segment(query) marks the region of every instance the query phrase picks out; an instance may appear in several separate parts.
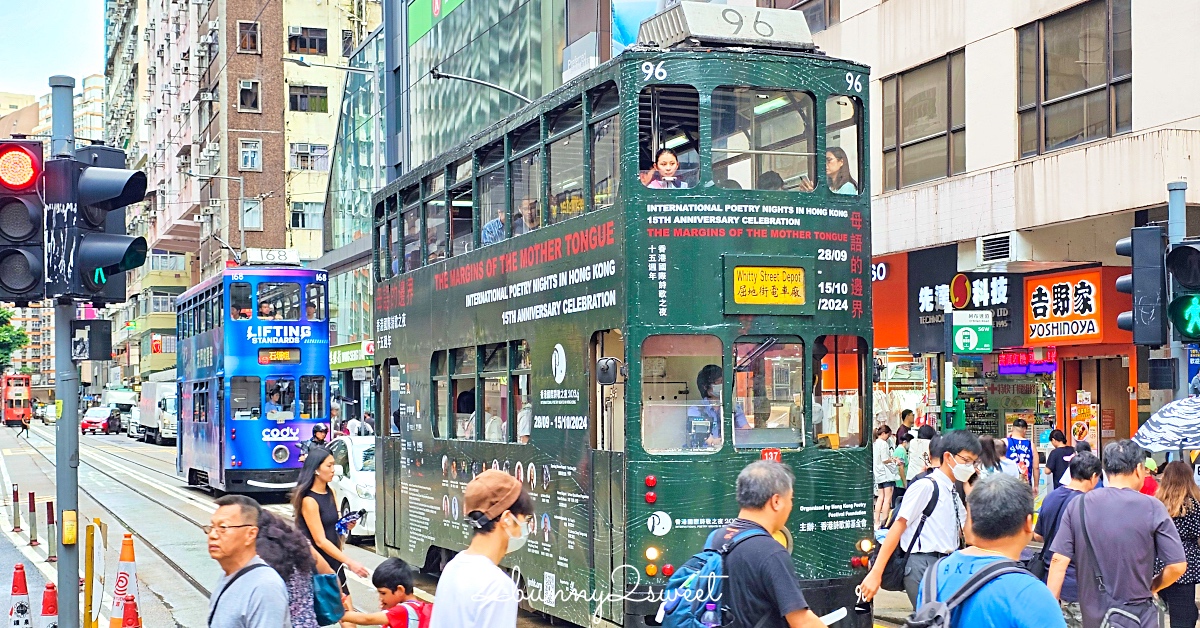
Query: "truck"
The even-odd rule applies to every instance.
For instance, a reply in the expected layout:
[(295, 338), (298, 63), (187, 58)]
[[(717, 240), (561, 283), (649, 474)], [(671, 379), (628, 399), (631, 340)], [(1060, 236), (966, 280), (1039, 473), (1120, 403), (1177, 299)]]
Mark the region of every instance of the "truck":
[(143, 382), (141, 390), (141, 397), (139, 407), (139, 422), (145, 441), (161, 445), (176, 439), (177, 401), (176, 385), (172, 382)]
[(133, 410), (138, 404), (138, 393), (131, 389), (116, 388), (112, 389), (105, 389), (101, 394), (100, 406), (105, 407), (114, 407), (119, 409), (121, 416), (121, 423), (123, 426), (132, 424), (133, 414)]

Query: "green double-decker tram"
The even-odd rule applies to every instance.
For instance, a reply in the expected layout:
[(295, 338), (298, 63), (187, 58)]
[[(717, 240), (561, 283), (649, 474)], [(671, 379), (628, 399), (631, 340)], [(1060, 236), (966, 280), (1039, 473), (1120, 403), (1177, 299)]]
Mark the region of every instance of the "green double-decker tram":
[(737, 516), (734, 482), (743, 466), (758, 459), (780, 459), (796, 472), (794, 505), (784, 542), (814, 612), (846, 614), (834, 626), (870, 626), (871, 613), (856, 595), (872, 537), (869, 418), (871, 414), (870, 211), (867, 174), (867, 67), (820, 54), (810, 46), (802, 13), (685, 2), (642, 26), (642, 44), (577, 78), (451, 151), (396, 180), (375, 197), (375, 332), (380, 428), (377, 549), (435, 572), (470, 541), (462, 503), (465, 485), (483, 469), (498, 468), (519, 478), (534, 497), (536, 514), (527, 548), (505, 558), (532, 609), (579, 624), (652, 625), (665, 582), (703, 543), (711, 529)]

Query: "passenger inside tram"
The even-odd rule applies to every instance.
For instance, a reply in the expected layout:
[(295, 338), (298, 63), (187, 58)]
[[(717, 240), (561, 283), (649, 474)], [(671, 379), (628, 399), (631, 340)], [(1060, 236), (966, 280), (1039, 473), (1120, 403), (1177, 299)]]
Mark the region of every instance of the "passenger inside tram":
[[(829, 147), (825, 153), (826, 175), (830, 189), (834, 194), (853, 195), (858, 195), (858, 185), (852, 176), (848, 158), (846, 152), (840, 147)], [(807, 192), (815, 189), (812, 180), (802, 179), (799, 185), (800, 189)]]
[(675, 152), (667, 147), (658, 150), (655, 156), (653, 168), (642, 174), (642, 182), (647, 188), (662, 189), (683, 189), (688, 187), (687, 182), (678, 176), (679, 160)]
[(521, 220), (514, 220), (513, 231), (513, 235), (519, 235), (536, 230), (540, 225), (540, 218), (537, 199), (526, 198), (520, 202), (518, 214), (513, 217)]
[[(715, 364), (710, 364), (703, 367), (697, 375), (696, 382), (702, 399), (689, 407), (687, 412), (688, 422), (685, 449), (718, 448), (722, 442), (721, 430), (723, 371), (721, 367)], [(748, 421), (741, 407), (738, 403), (734, 414), (734, 429), (742, 429), (750, 427)]]

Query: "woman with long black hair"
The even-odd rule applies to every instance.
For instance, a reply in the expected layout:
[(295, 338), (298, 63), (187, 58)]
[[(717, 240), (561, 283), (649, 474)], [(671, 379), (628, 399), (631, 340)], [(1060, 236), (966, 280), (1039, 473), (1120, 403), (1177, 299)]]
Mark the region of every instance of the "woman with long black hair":
[(256, 550), (259, 556), (283, 577), (289, 596), (289, 608), (293, 628), (319, 628), (314, 610), (313, 573), (333, 573), (327, 563), (317, 554), (312, 546), (290, 523), (268, 511), (262, 510), (258, 523), (259, 531), (256, 541)]
[(348, 557), (341, 549), (341, 539), (335, 530), (339, 516), (336, 498), (330, 485), (334, 475), (334, 460), (330, 451), (324, 448), (312, 448), (309, 453), (299, 474), (297, 485), (293, 492), (291, 500), (295, 515), (296, 526), (303, 535), (309, 539), (317, 552), (339, 576), (344, 591), (347, 591), (345, 576), (339, 569), (342, 565), (362, 578), (370, 574), (361, 564)]

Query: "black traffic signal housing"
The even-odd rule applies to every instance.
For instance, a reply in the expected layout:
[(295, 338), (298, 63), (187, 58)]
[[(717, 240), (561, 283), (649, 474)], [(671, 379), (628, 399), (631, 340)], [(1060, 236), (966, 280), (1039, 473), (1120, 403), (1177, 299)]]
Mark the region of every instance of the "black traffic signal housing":
[(17, 139), (13, 140), (0, 140), (0, 301), (26, 306), (32, 301), (41, 301), (45, 297), (43, 270), (44, 209), (40, 187), (44, 168), (42, 141)]
[(1117, 318), (1117, 326), (1121, 329), (1132, 332), (1134, 344), (1146, 346), (1161, 346), (1167, 343), (1167, 318), (1164, 309), (1166, 292), (1165, 247), (1163, 230), (1156, 225), (1132, 228), (1130, 237), (1119, 240), (1116, 244), (1116, 254), (1131, 258), (1132, 272), (1117, 278), (1116, 291), (1132, 295), (1132, 310), (1121, 313)]
[(1185, 241), (1172, 247), (1166, 258), (1166, 267), (1174, 281), (1173, 297), (1167, 309), (1167, 317), (1185, 342), (1200, 341), (1200, 241)]
[(145, 198), (146, 178), (143, 172), (125, 169), (125, 152), (110, 147), (93, 146), (77, 151), (75, 159), (54, 160), (47, 165), (48, 181), (47, 202), (62, 204), (57, 211), (51, 213), (48, 227), (47, 266), (47, 296), (63, 296), (91, 301), (97, 305), (126, 301), (124, 272), (142, 266), (145, 262), (148, 247), (145, 238), (128, 236), (124, 219), (124, 207)]

